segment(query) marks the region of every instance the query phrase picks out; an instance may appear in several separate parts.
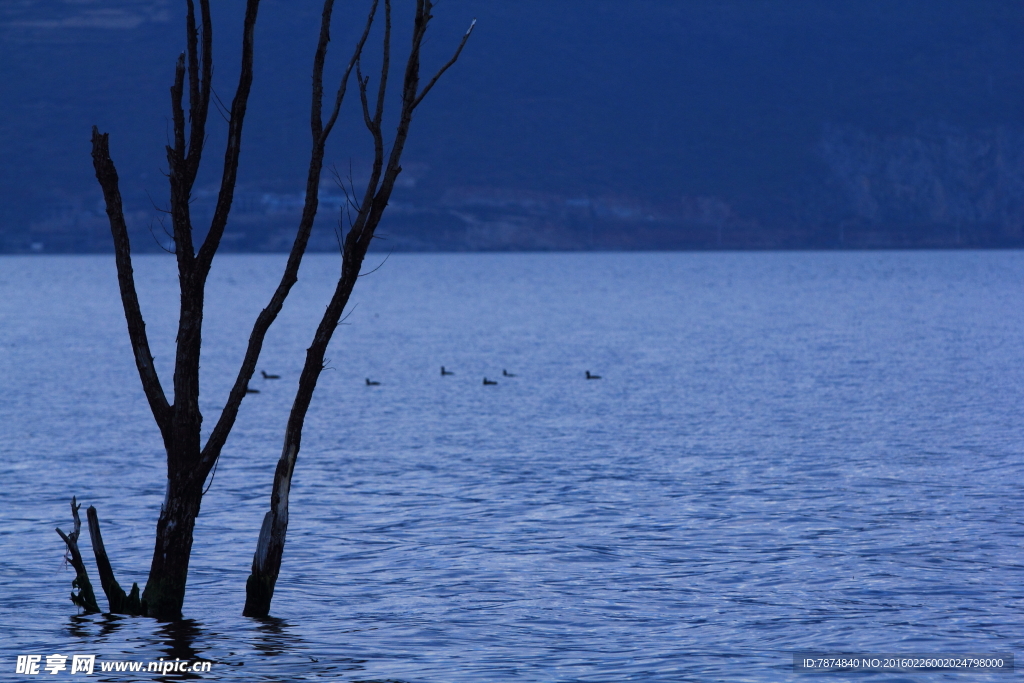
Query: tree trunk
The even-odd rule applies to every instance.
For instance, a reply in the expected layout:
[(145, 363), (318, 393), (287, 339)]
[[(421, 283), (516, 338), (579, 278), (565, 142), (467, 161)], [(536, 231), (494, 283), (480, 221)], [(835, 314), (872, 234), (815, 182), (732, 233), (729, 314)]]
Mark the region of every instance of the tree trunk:
[(162, 507), (157, 526), (155, 546), (148, 580), (142, 596), (142, 612), (148, 616), (163, 620), (175, 620), (181, 618), (188, 572), (195, 520), (199, 513), (202, 493), (200, 486), (190, 485), (179, 487), (169, 485), (166, 499)]
[(298, 450), (298, 444), (286, 447), (276, 468), (272, 495), (271, 510), (266, 513), (262, 525), (253, 562), (251, 573), (246, 582), (246, 600), (242, 616), (253, 617), (264, 617), (268, 615), (282, 560), (288, 522), (288, 510), (290, 485)]

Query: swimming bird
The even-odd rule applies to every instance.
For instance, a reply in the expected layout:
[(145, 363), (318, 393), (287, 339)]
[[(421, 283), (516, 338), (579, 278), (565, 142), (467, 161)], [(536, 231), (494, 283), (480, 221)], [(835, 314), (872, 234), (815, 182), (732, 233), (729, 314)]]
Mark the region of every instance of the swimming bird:
[(246, 394), (259, 394), (260, 392), (259, 390), (251, 388), (247, 386), (246, 389)]
[(483, 379), (483, 385), (497, 385), (498, 383), (497, 381), (493, 381), (489, 380), (485, 377)]
[(372, 381), (368, 378), (366, 378), (366, 386), (379, 386), (381, 382), (377, 381)]
[(274, 374), (269, 374), (264, 371), (261, 370), (261, 373), (264, 379), (280, 379), (280, 375)]
[(508, 373), (507, 370), (503, 369), (503, 376), (508, 377), (516, 377), (516, 375), (512, 373)]
[(601, 379), (601, 376), (591, 374), (590, 371), (586, 371), (586, 379), (590, 380), (594, 380)]
[(444, 366), (441, 366), (441, 375), (444, 376), (448, 375), (452, 375), (455, 374), (451, 371), (447, 371)]

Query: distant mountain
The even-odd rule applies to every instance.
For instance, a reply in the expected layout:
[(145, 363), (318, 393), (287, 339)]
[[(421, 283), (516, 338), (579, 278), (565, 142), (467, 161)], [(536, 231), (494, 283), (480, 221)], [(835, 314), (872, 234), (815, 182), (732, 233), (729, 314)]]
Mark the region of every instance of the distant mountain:
[[(473, 16), (479, 24), (462, 58), (424, 103), (414, 123), (401, 184), (381, 228), (380, 248), (402, 250), (557, 249), (802, 248), (1024, 246), (1024, 5), (997, 0), (830, 0), (719, 0), (715, 2), (571, 0), (448, 0), (437, 7), (428, 60), (441, 64)], [(183, 4), (166, 0), (98, 0), (62, 3), (23, 0), (0, 5), (0, 60), (7, 68), (0, 85), (0, 252), (108, 251), (110, 238), (89, 155), (89, 130), (94, 123), (110, 134), (137, 250), (155, 250), (167, 239), (160, 223), (166, 195), (164, 147), (168, 133), (168, 92), (175, 58), (183, 46)], [(247, 117), (238, 195), (224, 247), (237, 250), (285, 250), (296, 221), (308, 148), (309, 74), (321, 3), (262, 0), (257, 38), (256, 78)], [(216, 91), (225, 102), (233, 96), (242, 2), (216, 3)], [(341, 178), (364, 175), (369, 144), (351, 99), (327, 157)], [(314, 248), (334, 249), (344, 193), (327, 173)], [(353, 3), (343, 3), (334, 24), (331, 74), (338, 75), (362, 20)], [(222, 127), (212, 134), (196, 194), (195, 215), (209, 211), (223, 139)], [(408, 2), (396, 2), (396, 25), (403, 29)]]

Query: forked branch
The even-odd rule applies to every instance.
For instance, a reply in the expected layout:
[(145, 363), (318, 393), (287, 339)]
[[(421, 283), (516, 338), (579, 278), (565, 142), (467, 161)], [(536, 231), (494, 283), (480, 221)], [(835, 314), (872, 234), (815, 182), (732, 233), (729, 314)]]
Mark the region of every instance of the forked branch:
[(193, 0), (187, 0), (187, 36), (189, 59), (190, 111), (191, 128), (187, 160), (189, 176), (194, 180), (198, 170), (205, 141), (205, 128), (210, 100), (212, 73), (212, 24), (209, 0), (200, 0), (201, 28), (197, 30)]
[[(321, 144), (324, 144), (338, 117), (347, 89), (347, 85), (352, 71), (356, 66), (361, 55), (373, 23), (378, 5), (378, 0), (373, 0), (366, 24), (352, 56), (341, 79), (339, 87), (336, 94), (334, 106), (327, 123), (323, 127), (321, 134)], [(319, 117), (320, 100), (314, 97), (314, 109)], [(320, 67), (321, 81), (323, 66), (321, 62)], [(333, 0), (329, 3), (333, 6)]]
[(78, 589), (77, 595), (73, 590), (70, 596), (73, 603), (81, 608), (87, 613), (100, 613), (88, 574), (77, 543), (81, 529), (81, 523), (78, 511), (81, 507), (73, 496), (71, 503), (71, 507), (74, 523), (73, 531), (70, 535), (66, 534), (59, 528), (55, 529), (66, 544), (68, 554), (67, 558), (76, 572), (76, 577), (72, 582), (72, 587)]
[(228, 130), (228, 136), (220, 189), (210, 229), (198, 254), (198, 273), (201, 281), (205, 281), (225, 228), (233, 199), (241, 146), (243, 124), (253, 77), (253, 64), (254, 36), (259, 0), (247, 0), (243, 28), (241, 67), (239, 81), (231, 108)]
[[(390, 68), (390, 0), (385, 0), (385, 19), (382, 68), (377, 98), (371, 115), (368, 91), (369, 79), (362, 74), (356, 60), (357, 78), (364, 121), (373, 138), (375, 152), (372, 170), (361, 205), (342, 247), (342, 269), (334, 293), (309, 347), (286, 428), (282, 453), (276, 469), (269, 510), (263, 521), (250, 575), (247, 581), (244, 616), (264, 617), (268, 615), (281, 565), (288, 526), (290, 485), (301, 443), (303, 424), (319, 377), (325, 366), (325, 352), (347, 304), (375, 230), (387, 205), (397, 177), (401, 170), (400, 163), (414, 108), (422, 98), (417, 95), (422, 40), (430, 19), (431, 1), (418, 0), (413, 27), (413, 41), (404, 76), (400, 113), (390, 155), (385, 168), (385, 149), (381, 127), (387, 79)], [(431, 86), (458, 56), (472, 29), (471, 24), (452, 60), (435, 77)]]
[(337, 117), (346, 93), (348, 80), (360, 57), (376, 16), (378, 1), (374, 0), (369, 11), (364, 29), (355, 47), (338, 87), (333, 108), (326, 124), (322, 126), (322, 83), (334, 0), (325, 0), (322, 14), (320, 36), (313, 64), (313, 93), (311, 111), (311, 132), (314, 143), (310, 158), (303, 211), (293, 245), (280, 281), (267, 307), (262, 310), (253, 326), (244, 358), (223, 410), (202, 451), (196, 476), (205, 479), (216, 462), (236, 419), (249, 382), (253, 376), (266, 334), (282, 308), (285, 300), (298, 278), (298, 271), (307, 246), (318, 208), (318, 194), (326, 143)]

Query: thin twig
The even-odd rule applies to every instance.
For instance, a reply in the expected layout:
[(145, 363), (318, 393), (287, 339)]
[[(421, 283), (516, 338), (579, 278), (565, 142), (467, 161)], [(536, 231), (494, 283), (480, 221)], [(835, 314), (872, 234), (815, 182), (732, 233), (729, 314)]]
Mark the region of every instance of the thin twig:
[(364, 277), (369, 275), (375, 272), (381, 268), (386, 262), (390, 257), (394, 251), (394, 249), (392, 249), (381, 263), (370, 271), (366, 273), (360, 273), (357, 277)]
[(477, 20), (474, 18), (466, 32), (452, 57), (435, 75), (414, 101), (412, 106), (415, 109), (444, 73), (457, 61), (471, 34), (475, 26)]

